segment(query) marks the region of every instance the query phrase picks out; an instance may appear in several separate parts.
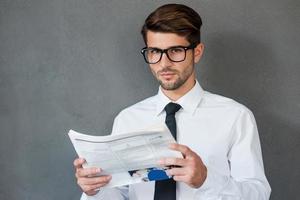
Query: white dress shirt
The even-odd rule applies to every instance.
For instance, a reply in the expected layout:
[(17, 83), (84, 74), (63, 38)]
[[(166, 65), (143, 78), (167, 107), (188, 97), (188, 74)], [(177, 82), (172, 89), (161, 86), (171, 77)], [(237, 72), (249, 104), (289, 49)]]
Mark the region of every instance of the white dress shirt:
[[(228, 98), (213, 94), (203, 90), (197, 81), (195, 86), (186, 94), (177, 101), (175, 101), (183, 107), (176, 113), (177, 131), (177, 139), (178, 143), (188, 146), (191, 150), (197, 153), (207, 167), (207, 177), (203, 185), (198, 188), (192, 188), (181, 182), (177, 182), (176, 190), (177, 200), (265, 200), (269, 199), (271, 189), (265, 176), (260, 143), (256, 123), (251, 111), (244, 106)], [(148, 127), (156, 123), (164, 122), (165, 118), (165, 113), (164, 108), (171, 100), (164, 95), (160, 88), (157, 95), (146, 99), (121, 111), (115, 119), (112, 134), (118, 134)], [(82, 195), (81, 200), (153, 200), (155, 182), (142, 183), (116, 188), (106, 189), (102, 189), (94, 196)]]

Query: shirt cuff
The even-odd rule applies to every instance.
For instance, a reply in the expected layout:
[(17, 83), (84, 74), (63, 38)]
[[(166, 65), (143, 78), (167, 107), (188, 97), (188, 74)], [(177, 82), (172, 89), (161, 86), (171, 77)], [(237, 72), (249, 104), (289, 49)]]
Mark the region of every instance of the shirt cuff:
[(98, 193), (92, 196), (89, 196), (84, 193), (82, 193), (82, 195), (80, 199), (81, 200), (100, 200), (101, 199), (100, 196), (101, 198), (101, 193), (103, 192), (99, 191)]
[(203, 184), (198, 188), (196, 193), (199, 193), (204, 194), (202, 193), (209, 194), (218, 195), (221, 191), (228, 181), (228, 177), (218, 174), (213, 168), (209, 167), (207, 167), (207, 176)]
[(121, 186), (123, 187), (109, 188), (101, 188), (98, 193), (92, 196), (89, 196), (84, 193), (82, 194), (81, 199), (82, 200), (119, 200), (128, 200), (128, 187), (126, 186)]

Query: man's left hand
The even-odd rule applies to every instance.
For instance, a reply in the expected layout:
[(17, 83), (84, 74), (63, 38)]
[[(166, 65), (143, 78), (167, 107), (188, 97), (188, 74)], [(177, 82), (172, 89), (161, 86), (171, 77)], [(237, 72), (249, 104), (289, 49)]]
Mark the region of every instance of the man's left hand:
[(195, 188), (199, 188), (204, 182), (207, 176), (207, 169), (205, 165), (203, 163), (200, 157), (188, 147), (184, 145), (182, 145), (175, 143), (173, 143), (169, 145), (169, 149), (181, 152), (183, 156), (183, 158), (163, 158), (159, 160), (159, 164), (163, 166), (178, 166), (167, 170), (167, 175), (172, 176), (175, 181), (180, 181), (185, 183), (191, 187)]

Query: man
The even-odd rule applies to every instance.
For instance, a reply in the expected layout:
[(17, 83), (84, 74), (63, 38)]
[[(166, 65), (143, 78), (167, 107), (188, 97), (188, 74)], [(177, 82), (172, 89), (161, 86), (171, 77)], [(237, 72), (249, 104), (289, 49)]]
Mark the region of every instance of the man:
[(108, 176), (92, 177), (102, 170), (97, 168), (83, 169), (84, 159), (76, 159), (74, 163), (78, 183), (84, 192), (81, 199), (108, 199), (153, 200), (170, 198), (180, 200), (226, 200), (265, 200), (270, 198), (270, 187), (265, 176), (257, 127), (252, 113), (244, 106), (230, 99), (207, 92), (203, 90), (196, 79), (195, 64), (199, 62), (204, 50), (204, 46), (200, 40), (200, 30), (202, 23), (200, 16), (192, 9), (186, 6), (177, 4), (168, 4), (158, 8), (148, 16), (142, 29), (142, 33), (146, 46), (142, 51), (145, 60), (150, 66), (152, 72), (160, 84), (158, 94), (142, 101), (122, 111), (116, 118), (114, 122), (112, 134), (132, 131), (149, 126), (155, 123), (165, 121), (167, 109), (169, 105), (177, 107), (173, 114), (173, 125), (178, 144), (171, 144), (169, 148), (182, 153), (183, 159), (163, 158), (158, 163), (163, 166), (176, 166), (166, 172), (174, 178), (167, 182), (150, 182), (109, 189), (101, 188), (114, 177)]

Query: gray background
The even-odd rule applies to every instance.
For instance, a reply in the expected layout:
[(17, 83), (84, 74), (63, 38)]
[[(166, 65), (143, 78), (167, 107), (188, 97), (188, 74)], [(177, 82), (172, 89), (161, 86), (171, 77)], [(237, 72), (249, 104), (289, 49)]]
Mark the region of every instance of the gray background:
[[(143, 60), (139, 51), (144, 45), (139, 32), (144, 19), (154, 8), (171, 1), (113, 0), (0, 0), (0, 172), (0, 200), (28, 200), (79, 199), (80, 191), (76, 184), (72, 163), (76, 155), (66, 134), (70, 128), (83, 132), (104, 135), (110, 133), (114, 116), (123, 108), (157, 92), (157, 84)], [(198, 79), (205, 89), (215, 93), (230, 97), (248, 106), (254, 113), (259, 127), (266, 172), (273, 190), (271, 200), (297, 199), (300, 182), (299, 168), (300, 164), (300, 101), (299, 38), (300, 0), (234, 0), (194, 1), (175, 1), (187, 4), (199, 12), (203, 19), (202, 39), (206, 46), (204, 57), (198, 67)]]

